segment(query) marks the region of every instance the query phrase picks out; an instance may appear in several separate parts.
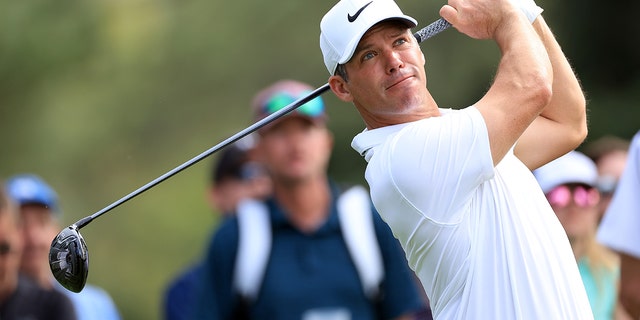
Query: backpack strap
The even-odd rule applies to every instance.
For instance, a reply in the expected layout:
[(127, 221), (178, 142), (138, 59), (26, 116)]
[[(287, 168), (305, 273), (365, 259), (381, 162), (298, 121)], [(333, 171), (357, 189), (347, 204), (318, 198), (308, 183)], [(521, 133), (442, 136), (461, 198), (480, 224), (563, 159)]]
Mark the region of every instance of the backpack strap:
[(261, 285), (270, 254), (272, 239), (270, 218), (268, 209), (265, 204), (259, 201), (247, 199), (242, 201), (238, 206), (237, 211), (239, 230), (239, 239), (234, 276), (234, 285), (239, 294), (244, 298), (254, 300), (257, 296)]
[[(349, 189), (338, 198), (337, 203), (340, 227), (349, 252), (360, 278), (364, 292), (369, 299), (375, 300), (379, 293), (380, 285), (384, 276), (383, 262), (374, 226), (369, 195), (366, 189), (360, 185)], [(237, 211), (239, 230), (239, 241), (234, 276), (234, 286), (239, 294), (250, 301), (255, 300), (259, 292), (270, 256), (272, 243), (271, 224), (268, 208), (263, 202), (252, 200), (243, 200), (239, 205)]]
[(373, 299), (377, 298), (384, 275), (384, 270), (382, 256), (375, 231), (369, 194), (365, 188), (361, 186), (355, 186), (344, 192), (340, 197), (337, 202), (340, 225), (344, 239), (360, 277), (363, 289), (368, 298)]

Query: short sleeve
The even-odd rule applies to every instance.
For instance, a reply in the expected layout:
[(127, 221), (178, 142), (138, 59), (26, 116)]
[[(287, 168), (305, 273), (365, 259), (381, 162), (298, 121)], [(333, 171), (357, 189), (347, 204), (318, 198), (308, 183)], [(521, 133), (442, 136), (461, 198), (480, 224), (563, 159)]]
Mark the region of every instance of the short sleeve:
[(477, 186), (493, 176), (494, 170), (487, 130), (483, 117), (475, 107), (470, 107), (463, 110), (423, 120), (405, 128), (394, 137), (389, 155), (390, 172), (393, 182), (403, 197), (422, 212), (427, 219), (439, 223), (457, 223), (461, 217), (453, 213), (469, 200)]

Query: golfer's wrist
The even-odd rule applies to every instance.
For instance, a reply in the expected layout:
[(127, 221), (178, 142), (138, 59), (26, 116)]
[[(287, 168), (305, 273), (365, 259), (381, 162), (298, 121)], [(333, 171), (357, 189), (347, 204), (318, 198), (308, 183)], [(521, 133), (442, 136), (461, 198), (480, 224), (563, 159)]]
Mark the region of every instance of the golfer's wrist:
[(543, 11), (543, 9), (536, 4), (534, 0), (514, 0), (514, 1), (516, 5), (527, 18), (530, 23), (533, 23), (536, 19)]

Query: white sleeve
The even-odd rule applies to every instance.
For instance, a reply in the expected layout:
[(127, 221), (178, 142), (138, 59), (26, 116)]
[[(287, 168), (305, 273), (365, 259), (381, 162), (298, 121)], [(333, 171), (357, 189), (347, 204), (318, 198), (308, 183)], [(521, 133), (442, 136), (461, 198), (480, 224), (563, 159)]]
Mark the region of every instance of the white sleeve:
[(483, 117), (475, 107), (469, 107), (463, 110), (452, 112), (443, 116), (426, 119), (423, 125), (410, 126), (402, 130), (394, 139), (390, 172), (397, 188), (404, 198), (421, 211), (425, 218), (438, 223), (457, 223), (462, 218), (455, 212), (460, 212), (460, 207), (469, 200), (477, 186), (493, 176), (494, 170), (487, 130)]
[(616, 251), (625, 253), (640, 258), (640, 145), (640, 132), (638, 132), (632, 141), (629, 151), (629, 155), (626, 166), (612, 200), (605, 214), (598, 231), (598, 241)]

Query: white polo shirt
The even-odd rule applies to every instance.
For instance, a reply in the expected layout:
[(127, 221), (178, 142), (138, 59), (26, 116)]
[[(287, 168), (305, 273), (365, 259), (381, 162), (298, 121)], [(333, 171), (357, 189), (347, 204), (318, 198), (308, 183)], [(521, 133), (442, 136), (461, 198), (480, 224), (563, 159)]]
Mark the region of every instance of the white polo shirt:
[(568, 239), (533, 175), (523, 163), (511, 152), (494, 168), (490, 152), (487, 130), (482, 115), (474, 106), (462, 110), (441, 110), (444, 115), (414, 122), (363, 131), (354, 138), (351, 146), (368, 160), (366, 175), (374, 204), (382, 217), (389, 225), (404, 248), (410, 266), (419, 277), (430, 299), (435, 319), (592, 319), (591, 310)]
[(607, 209), (599, 228), (598, 233), (598, 240), (603, 244), (619, 252), (622, 252), (640, 259), (640, 216), (640, 199), (638, 195), (640, 188), (640, 132), (638, 132), (633, 139), (630, 148), (626, 166), (622, 175), (611, 202)]

